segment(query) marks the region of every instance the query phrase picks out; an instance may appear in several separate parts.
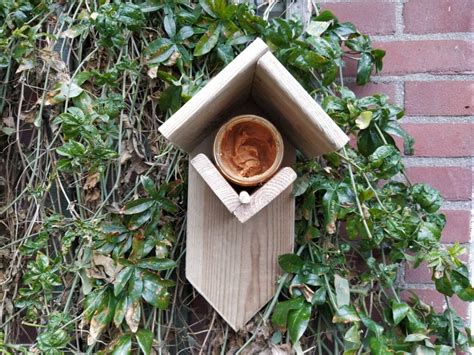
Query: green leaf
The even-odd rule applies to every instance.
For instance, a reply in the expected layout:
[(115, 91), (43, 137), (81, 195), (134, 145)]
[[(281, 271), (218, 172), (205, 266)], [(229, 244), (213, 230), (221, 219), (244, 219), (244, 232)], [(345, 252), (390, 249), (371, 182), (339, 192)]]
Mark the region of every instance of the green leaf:
[(451, 297), (454, 294), (451, 283), (449, 279), (446, 275), (441, 276), (443, 277), (437, 278), (435, 280), (435, 286), (437, 291), (443, 294)]
[(226, 65), (231, 62), (234, 58), (234, 53), (232, 47), (229, 45), (219, 45), (217, 48), (217, 53), (218, 57), (222, 60), (225, 65)]
[(311, 300), (311, 304), (316, 305), (323, 305), (325, 302), (326, 304), (327, 294), (326, 289), (323, 287), (319, 287), (314, 293)]
[(372, 121), (373, 116), (373, 112), (371, 111), (364, 111), (359, 114), (355, 121), (357, 127), (361, 130), (365, 129), (369, 126), (371, 121)]
[(163, 22), (164, 26), (164, 28), (169, 37), (171, 38), (175, 37), (176, 33), (176, 25), (175, 20), (173, 15), (167, 14), (169, 15), (166, 15)]
[(387, 179), (395, 175), (400, 172), (403, 167), (401, 161), (401, 157), (399, 152), (394, 146), (390, 145), (384, 145), (377, 148), (369, 157), (369, 164), (379, 178)]
[(181, 100), (182, 86), (169, 85), (167, 89), (162, 92), (159, 99), (160, 109), (164, 111), (170, 110), (174, 112), (180, 108), (181, 104)]
[(334, 284), (336, 295), (336, 301), (337, 305), (339, 308), (345, 305), (349, 305), (350, 303), (350, 294), (349, 283), (347, 279), (343, 278), (337, 274), (335, 274), (334, 277)]
[(299, 256), (295, 254), (285, 254), (279, 256), (278, 259), (279, 264), (282, 269), (286, 272), (291, 273), (296, 273), (301, 270), (304, 265), (304, 263), (300, 256)]
[(116, 278), (114, 282), (114, 296), (118, 296), (123, 289), (130, 278), (135, 268), (127, 266), (120, 271)]
[(139, 260), (136, 264), (136, 266), (157, 271), (166, 270), (172, 269), (176, 267), (176, 262), (173, 260), (165, 258), (151, 257)]
[(357, 76), (356, 81), (358, 85), (362, 85), (366, 84), (369, 80), (372, 68), (372, 59), (370, 55), (366, 53), (362, 53), (358, 62), (357, 71)]
[(90, 321), (90, 320), (97, 309), (104, 301), (104, 300), (108, 294), (108, 293), (103, 290), (100, 290), (96, 289), (88, 294), (85, 298), (83, 306), (84, 308), (84, 313), (87, 320)]
[(323, 21), (327, 22), (332, 21), (336, 23), (338, 22), (338, 20), (336, 16), (330, 11), (328, 10), (323, 10), (325, 11), (321, 11), (317, 17), (315, 17), (315, 20), (319, 21)]
[(154, 64), (158, 64), (166, 61), (176, 50), (176, 45), (168, 39), (164, 38), (160, 38), (151, 42), (146, 50), (147, 64), (149, 65)]
[(340, 208), (340, 205), (338, 199), (338, 195), (335, 187), (330, 187), (323, 196), (322, 203), (323, 207), (324, 221), (326, 230), (329, 234), (333, 234), (336, 230), (336, 226), (337, 214)]
[(15, 128), (7, 127), (2, 127), (2, 131), (5, 135), (9, 136), (15, 133), (16, 131), (16, 129)]
[(141, 213), (132, 215), (128, 223), (128, 229), (131, 231), (137, 230), (150, 220), (154, 211), (155, 210), (151, 208)]
[(285, 301), (277, 303), (273, 312), (271, 320), (274, 325), (279, 329), (283, 331), (287, 328), (288, 317), (289, 311), (302, 308), (306, 302), (304, 297), (299, 297), (295, 298)]
[(137, 341), (140, 348), (144, 354), (145, 355), (150, 355), (152, 350), (153, 338), (153, 333), (149, 330), (145, 329), (141, 329), (137, 331), (136, 336)]
[(358, 349), (360, 345), (360, 333), (358, 324), (354, 324), (354, 325), (350, 327), (347, 331), (344, 336), (344, 341), (347, 342), (351, 343), (351, 345), (355, 345), (354, 348)]
[(309, 35), (313, 36), (318, 37), (327, 30), (332, 23), (332, 21), (310, 21), (306, 29), (306, 31)]
[(405, 303), (401, 302), (402, 303), (394, 303), (392, 306), (392, 312), (394, 323), (394, 325), (398, 325), (407, 315), (410, 311), (411, 309), (409, 305)]
[(145, 211), (150, 208), (155, 204), (155, 200), (150, 198), (140, 198), (142, 199), (137, 199), (128, 203), (122, 208), (121, 213), (127, 215), (137, 214)]
[(128, 294), (131, 303), (135, 303), (141, 296), (143, 291), (144, 286), (143, 273), (137, 268), (136, 267), (133, 274), (130, 278), (128, 288)]
[(416, 333), (412, 333), (414, 334), (409, 334), (404, 340), (404, 342), (416, 342), (421, 341), (429, 338), (428, 337), (428, 336), (424, 334)]
[(384, 337), (382, 337), (372, 336), (371, 338), (370, 336), (368, 343), (369, 343), (369, 347), (371, 351), (371, 355), (386, 355), (391, 353), (389, 350), (388, 346), (386, 345), (386, 341)]
[(296, 197), (303, 195), (308, 189), (311, 185), (311, 180), (309, 176), (308, 175), (304, 175), (297, 178), (293, 185), (293, 195)]
[(363, 312), (359, 312), (359, 316), (363, 324), (371, 331), (376, 335), (379, 336), (383, 333), (384, 328), (376, 322), (370, 318)]
[(441, 235), (441, 228), (436, 224), (428, 222), (421, 222), (417, 234), (417, 240), (422, 243), (427, 244), (435, 243), (439, 242)]
[(292, 342), (295, 343), (299, 340), (307, 328), (311, 316), (311, 312), (312, 308), (311, 304), (304, 302), (302, 306), (298, 309), (292, 310), (288, 313), (288, 331)]
[[(367, 129), (359, 131), (358, 135), (357, 146), (361, 154), (365, 156), (369, 156), (371, 154), (379, 147), (384, 145), (385, 143), (380, 136), (378, 132), (375, 127), (369, 126)], [(384, 135), (385, 139), (387, 140), (388, 135)]]
[(442, 199), (439, 192), (427, 184), (419, 183), (412, 186), (412, 196), (415, 202), (419, 204), (421, 208), (423, 208), (426, 212), (431, 213), (438, 211), (442, 203)]
[(333, 317), (333, 323), (348, 323), (360, 321), (360, 317), (355, 309), (352, 305), (346, 305), (338, 309)]
[(123, 321), (128, 308), (128, 298), (126, 295), (122, 295), (119, 299), (117, 303), (114, 315), (113, 321), (116, 327), (119, 327)]
[(144, 272), (144, 284), (142, 297), (146, 301), (153, 306), (163, 310), (167, 308), (169, 303), (170, 298), (170, 294), (167, 292), (166, 287), (163, 286), (163, 280), (156, 275), (149, 272)]
[(221, 26), (214, 22), (212, 22), (207, 31), (202, 36), (196, 45), (194, 52), (194, 56), (201, 56), (210, 52), (216, 45), (218, 41), (220, 33)]
[(125, 334), (121, 336), (120, 337), (117, 342), (113, 348), (111, 352), (112, 355), (124, 355), (131, 354), (131, 334)]
[(412, 332), (422, 331), (426, 329), (426, 324), (421, 321), (413, 310), (410, 310), (407, 315), (408, 325), (408, 329), (411, 333)]
[(65, 100), (68, 98), (73, 98), (79, 96), (83, 91), (83, 89), (73, 82), (69, 82), (71, 83), (62, 83), (60, 87), (60, 92), (58, 96), (60, 97), (60, 100)]
[(144, 188), (146, 192), (150, 195), (151, 195), (155, 194), (157, 190), (153, 181), (149, 176), (142, 175), (141, 177), (140, 175), (140, 181)]
[(393, 120), (389, 120), (383, 127), (381, 127), (384, 132), (393, 135), (403, 138), (404, 144), (404, 154), (407, 155), (413, 155), (414, 153), (414, 138), (409, 135), (400, 125), (397, 121)]
[(180, 41), (184, 41), (186, 39), (190, 37), (194, 34), (194, 31), (192, 27), (190, 26), (183, 26), (179, 31), (177, 35), (177, 39)]

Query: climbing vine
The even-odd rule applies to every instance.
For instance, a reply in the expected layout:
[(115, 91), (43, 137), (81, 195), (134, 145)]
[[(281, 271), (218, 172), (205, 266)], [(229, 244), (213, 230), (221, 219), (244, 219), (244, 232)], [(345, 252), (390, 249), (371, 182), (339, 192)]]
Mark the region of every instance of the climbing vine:
[[(357, 64), (356, 85), (367, 84), (372, 73), (382, 70), (384, 51), (373, 47), (370, 38), (328, 11), (319, 12), (306, 24), (281, 18), (261, 18), (252, 6), (219, 0), (185, 1), (90, 1), (8, 0), (0, 2), (0, 220), (0, 351), (7, 354), (36, 352), (48, 354), (73, 353), (193, 353), (199, 350), (225, 353), (308, 352), (323, 354), (398, 353), (449, 354), (473, 344), (470, 331), (449, 303), (454, 295), (467, 302), (474, 300), (467, 267), (459, 258), (465, 251), (458, 243), (447, 247), (439, 243), (446, 218), (438, 211), (443, 203), (438, 191), (425, 184), (411, 184), (404, 170), (402, 155), (393, 137), (401, 138), (404, 154), (413, 154), (414, 142), (398, 123), (405, 113), (384, 95), (355, 97), (342, 70), (350, 61)], [(299, 156), (296, 167), (299, 177), (293, 189), (297, 200), (295, 253), (278, 257), (285, 274), (277, 282), (278, 288), (271, 302), (242, 330), (235, 334), (197, 295), (184, 278), (183, 267), (187, 169), (187, 155), (168, 144), (158, 132), (158, 127), (212, 78), (256, 37), (260, 37), (332, 118), (354, 140), (342, 150), (311, 161)], [(418, 266), (426, 261), (437, 291), (445, 297), (446, 311), (439, 313), (412, 294), (408, 297), (399, 276), (404, 265)]]

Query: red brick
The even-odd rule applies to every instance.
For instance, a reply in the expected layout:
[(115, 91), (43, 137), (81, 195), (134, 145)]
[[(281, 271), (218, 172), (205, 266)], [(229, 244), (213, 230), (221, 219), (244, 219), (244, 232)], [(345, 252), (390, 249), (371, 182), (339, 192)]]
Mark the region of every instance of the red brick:
[(447, 81), (425, 82), (414, 81), (405, 83), (405, 113), (408, 115), (421, 115), (430, 116), (445, 115), (449, 116), (466, 115), (474, 115), (474, 104), (473, 100), (474, 88), (474, 81)]
[(391, 3), (368, 1), (360, 1), (356, 3), (327, 3), (321, 4), (321, 10), (329, 10), (333, 12), (340, 22), (351, 22), (355, 25), (357, 29), (363, 33), (372, 34), (391, 34), (395, 33), (395, 4)]
[(472, 42), (460, 40), (418, 40), (416, 41), (395, 41), (374, 43), (374, 47), (386, 50), (386, 54), (383, 60), (383, 69), (380, 75), (397, 75), (415, 73), (435, 73), (439, 74), (466, 73), (472, 72), (474, 66)]
[(356, 83), (351, 83), (347, 85), (350, 89), (354, 91), (357, 97), (363, 97), (372, 95), (377, 94), (384, 94), (391, 98), (392, 103), (393, 102), (396, 94), (396, 89), (395, 85), (390, 84), (376, 83), (369, 83), (365, 85), (361, 86), (354, 84)]
[(446, 225), (442, 235), (441, 241), (444, 243), (452, 243), (456, 242), (463, 243), (468, 243), (470, 239), (470, 229), (471, 211), (467, 210), (442, 210), (441, 212), (445, 214), (446, 218)]
[[(412, 268), (408, 265), (406, 265), (405, 278), (405, 282), (409, 283), (428, 284), (433, 284), (432, 277), (432, 271), (428, 268), (427, 263), (423, 262), (416, 268)], [(465, 264), (469, 259), (467, 254), (463, 254), (460, 258)], [(468, 250), (465, 251), (468, 252)]]
[(459, 167), (412, 167), (407, 169), (408, 176), (413, 183), (421, 182), (426, 183), (439, 190), (443, 197), (448, 200), (471, 200), (472, 178), (471, 169)]
[(408, 0), (404, 5), (403, 12), (405, 24), (405, 32), (418, 34), (433, 33), (460, 32), (469, 32), (473, 31), (472, 13), (472, 0), (438, 0), (435, 2), (432, 0)]
[(424, 261), (421, 265), (416, 268), (413, 268), (409, 266), (411, 265), (406, 264), (405, 275), (405, 282), (410, 283), (426, 284), (430, 284), (434, 282), (431, 279), (431, 271), (427, 266), (427, 265)]
[[(437, 312), (441, 312), (446, 309), (446, 305), (444, 295), (440, 293), (435, 290), (429, 289), (411, 289), (402, 292), (401, 296), (403, 300), (408, 300), (414, 296), (408, 291), (410, 291), (414, 293), (425, 303), (433, 307)], [(461, 300), (456, 296), (452, 296), (454, 297), (449, 298), (451, 306), (455, 309), (459, 316), (466, 320), (468, 315), (468, 303)]]
[(433, 124), (434, 123), (418, 124), (402, 124), (403, 128), (412, 136), (415, 138), (415, 156), (442, 157), (470, 157), (474, 151), (473, 129), (474, 125), (467, 123), (461, 123), (457, 124), (453, 123)]

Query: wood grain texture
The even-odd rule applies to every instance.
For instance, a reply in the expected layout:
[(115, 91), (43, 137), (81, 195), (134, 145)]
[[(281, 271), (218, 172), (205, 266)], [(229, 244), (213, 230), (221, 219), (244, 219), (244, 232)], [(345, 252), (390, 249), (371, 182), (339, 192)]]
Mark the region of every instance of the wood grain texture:
[(283, 168), (268, 181), (256, 190), (251, 196), (245, 190), (238, 194), (219, 171), (209, 158), (205, 154), (199, 153), (190, 162), (193, 167), (227, 209), (231, 213), (242, 223), (246, 222), (275, 199), (289, 187), (295, 180), (297, 176), (293, 169), (289, 167)]
[(228, 210), (232, 214), (241, 204), (239, 196), (211, 161), (205, 154), (197, 154), (190, 162), (194, 168)]
[(313, 157), (340, 149), (350, 140), (344, 133), (286, 69), (269, 51), (261, 57), (258, 61), (253, 84), (252, 95), (255, 101), (276, 119), (272, 122), (279, 128), (280, 132), (284, 132), (298, 149), (302, 151), (307, 157)]
[(200, 141), (214, 128), (222, 121), (221, 113), (236, 102), (245, 102), (250, 94), (257, 60), (269, 49), (261, 39), (257, 39), (243, 51), (203, 88), (158, 129), (171, 143), (190, 153)]
[[(186, 265), (186, 277), (191, 283), (229, 324), (234, 330), (238, 330), (268, 302), (276, 290), (276, 281), (281, 272), (277, 260), (279, 255), (292, 252), (294, 247), (294, 200), (289, 187), (267, 206), (246, 223), (242, 224), (227, 209), (190, 163), (189, 169), (187, 232)], [(209, 156), (212, 152), (212, 143), (216, 132), (210, 134), (191, 154), (191, 159), (201, 153)], [(295, 148), (284, 138), (285, 154), (282, 166), (293, 166), (295, 159)], [(256, 109), (253, 105), (239, 105), (236, 112), (230, 112), (228, 117), (238, 114), (262, 114), (261, 110)]]
[(246, 204), (241, 204), (233, 213), (241, 223), (244, 223), (254, 216), (264, 208), (282, 193), (296, 180), (297, 176), (296, 172), (291, 167), (285, 167), (279, 171), (279, 172), (263, 185), (254, 193), (250, 197), (250, 202)]

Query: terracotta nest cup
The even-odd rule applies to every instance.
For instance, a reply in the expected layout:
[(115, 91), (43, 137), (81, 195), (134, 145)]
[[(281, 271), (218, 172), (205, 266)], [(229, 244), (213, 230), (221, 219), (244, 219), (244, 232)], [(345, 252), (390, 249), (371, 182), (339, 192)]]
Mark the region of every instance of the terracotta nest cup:
[(246, 114), (234, 117), (224, 124), (219, 130), (214, 141), (213, 152), (215, 161), (217, 166), (223, 175), (229, 180), (237, 185), (249, 187), (258, 185), (263, 183), (272, 177), (278, 170), (282, 162), (284, 151), (284, 147), (282, 137), (274, 125), (267, 120), (259, 116)]

